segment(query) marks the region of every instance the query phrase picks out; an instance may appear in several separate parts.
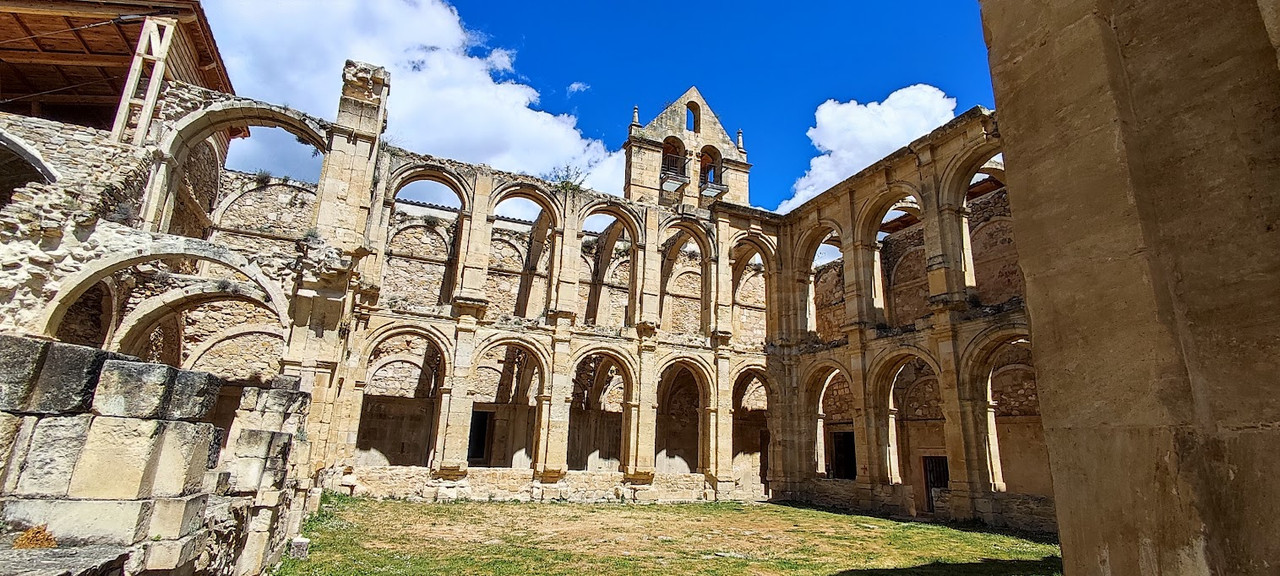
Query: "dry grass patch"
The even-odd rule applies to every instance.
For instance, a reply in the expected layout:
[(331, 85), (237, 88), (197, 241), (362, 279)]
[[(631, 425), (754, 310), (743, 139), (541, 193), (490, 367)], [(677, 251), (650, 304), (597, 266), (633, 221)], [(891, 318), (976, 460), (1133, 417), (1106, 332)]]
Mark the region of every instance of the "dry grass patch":
[(477, 503), (430, 504), (345, 498), (327, 495), (319, 513), (309, 519), (304, 531), (312, 540), (311, 556), (306, 562), (286, 561), (280, 575), (430, 574), (487, 574), (640, 575), (723, 574), (779, 575), (784, 574), (900, 576), (922, 575), (1048, 576), (1061, 574), (1058, 546), (1017, 537), (920, 523), (907, 523), (788, 506), (726, 503), (669, 505)]

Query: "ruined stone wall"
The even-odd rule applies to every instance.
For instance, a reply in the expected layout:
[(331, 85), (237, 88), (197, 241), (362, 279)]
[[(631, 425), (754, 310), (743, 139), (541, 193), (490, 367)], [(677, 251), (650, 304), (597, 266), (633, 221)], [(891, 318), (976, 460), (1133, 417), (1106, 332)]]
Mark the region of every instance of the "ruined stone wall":
[[(279, 372), (299, 375), (318, 403), (307, 432), (317, 442), (310, 469), (327, 468), (329, 486), (362, 493), (439, 499), (485, 497), (650, 500), (779, 497), (807, 498), (796, 486), (832, 497), (844, 493), (858, 505), (905, 511), (919, 455), (962, 439), (944, 436), (939, 397), (955, 386), (916, 387), (901, 399), (906, 488), (847, 489), (805, 484), (819, 460), (775, 449), (817, 439), (788, 419), (815, 412), (817, 397), (799, 393), (805, 364), (814, 354), (840, 365), (861, 354), (870, 362), (899, 344), (934, 353), (946, 344), (963, 351), (984, 327), (1019, 318), (1020, 309), (961, 308), (954, 317), (930, 318), (929, 290), (921, 225), (890, 236), (882, 247), (890, 325), (919, 325), (896, 344), (886, 340), (909, 332), (875, 329), (847, 299), (843, 261), (822, 266), (812, 277), (818, 344), (798, 322), (804, 275), (785, 259), (798, 235), (787, 218), (722, 203), (669, 207), (562, 188), (530, 177), (386, 148), (373, 158), (341, 149), (359, 138), (377, 138), (376, 128), (330, 142), (324, 182), (312, 184), (209, 169), (204, 144), (195, 142), (171, 175), (191, 218), (176, 218), (169, 231), (199, 237), (200, 213), (212, 220), (208, 243), (153, 234), (104, 221), (77, 228), (63, 242), (95, 246), (84, 260), (59, 260), (57, 241), (25, 244), (50, 277), (31, 285), (25, 259), (0, 281), (26, 286), (28, 308), (39, 308), (68, 288), (57, 282), (115, 252), (177, 246), (181, 253), (126, 266), (109, 274), (116, 291), (109, 306), (98, 292), (66, 305), (65, 338), (104, 339), (102, 317), (120, 334), (131, 330), (119, 320), (184, 290), (214, 290), (215, 298), (174, 302), (138, 341), (138, 354), (178, 366), (208, 370), (245, 389), (221, 394), (205, 419), (231, 429), (241, 425)], [(997, 295), (1019, 291), (1006, 272), (1013, 257), (999, 210), (982, 197), (971, 205), (974, 239), (979, 281)], [(866, 390), (879, 384), (851, 369), (834, 382), (821, 405), (829, 432), (871, 429), (885, 407)], [(214, 107), (246, 101), (174, 85), (156, 136)], [(399, 185), (422, 178), (449, 183), (465, 206), (456, 212), (395, 202)], [(622, 359), (605, 388), (564, 389), (583, 352), (595, 346)], [(487, 214), (491, 200), (518, 188), (516, 196), (540, 198), (553, 217), (533, 224)], [(580, 230), (583, 217), (602, 209), (633, 220), (639, 235), (602, 249), (600, 235)], [(759, 365), (781, 400), (770, 407), (760, 385), (730, 406), (734, 382), (722, 381), (745, 365)], [(747, 233), (767, 260), (736, 266), (721, 243)], [(1027, 383), (1006, 386), (1000, 378), (1003, 404), (1023, 418), (1033, 394)], [(36, 313), (0, 304), (0, 330), (24, 330)], [(665, 380), (654, 370), (678, 360), (706, 369)], [(264, 122), (288, 124), (282, 109), (265, 105), (235, 121), (260, 114)], [(485, 453), (468, 458), (470, 435), (482, 433)], [(32, 210), (39, 204), (19, 196), (3, 213)], [(145, 153), (122, 146), (122, 161), (144, 164)], [(475, 413), (491, 414), (483, 431), (466, 427)], [(737, 283), (706, 275), (738, 268)], [(1016, 485), (1034, 483), (1011, 462)], [(858, 450), (881, 454), (862, 433)], [(217, 256), (235, 266), (214, 265), (196, 256)], [(981, 119), (968, 118), (963, 130), (981, 131)], [(846, 214), (833, 216), (845, 231), (854, 229)], [(104, 175), (85, 172), (88, 188)], [(367, 168), (372, 180), (356, 179)]]
[(816, 330), (819, 337), (823, 342), (837, 341), (845, 337), (842, 328), (845, 323), (844, 264), (842, 258), (815, 268), (813, 279), (814, 303), (816, 318)]
[(0, 210), (0, 258), (5, 264), (5, 272), (0, 277), (0, 330), (15, 331), (28, 327), (59, 287), (58, 281), (93, 259), (147, 243), (151, 239), (124, 226), (136, 223), (142, 200), (142, 189), (150, 168), (141, 150), (110, 142), (107, 132), (0, 112), (0, 129), (38, 149), (46, 162), (55, 167), (62, 178), (53, 184), (37, 183), (16, 190), (12, 201)]
[(924, 227), (918, 224), (902, 231), (890, 235), (883, 240), (881, 252), (881, 262), (886, 288), (886, 314), (891, 328), (911, 324), (917, 319), (929, 314), (929, 289), (925, 263), (924, 242)]
[[(296, 424), (289, 433), (261, 431), (263, 417), (278, 409), (280, 423), (306, 415), (306, 400), (276, 408), (248, 401), (231, 453), (221, 453), (218, 439), (227, 432), (202, 421), (220, 392), (221, 381), (209, 374), (132, 361), (127, 357), (91, 348), (0, 335), (0, 495), (6, 531), (45, 525), (62, 547), (94, 546), (123, 558), (123, 574), (152, 573), (257, 574), (278, 558), (285, 540), (299, 527), (288, 520), (295, 505), (300, 517), (309, 485), (299, 485), (289, 460)], [(49, 558), (58, 558), (59, 551), (48, 551)], [(292, 500), (300, 490), (304, 500)]]
[(1025, 293), (1024, 283), (1018, 264), (1018, 254), (1014, 241), (1008, 201), (1008, 191), (1002, 190), (976, 199), (970, 203), (969, 224), (972, 254), (978, 299), (985, 304), (1002, 304), (1013, 298), (1020, 297)]

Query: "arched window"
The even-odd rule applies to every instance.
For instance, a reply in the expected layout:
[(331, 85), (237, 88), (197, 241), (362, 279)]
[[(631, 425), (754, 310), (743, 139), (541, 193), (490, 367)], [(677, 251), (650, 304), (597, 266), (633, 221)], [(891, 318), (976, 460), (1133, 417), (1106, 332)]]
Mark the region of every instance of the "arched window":
[(462, 209), (462, 200), (458, 192), (447, 184), (431, 179), (423, 179), (406, 184), (395, 193), (394, 210), (390, 216), (390, 230), (382, 284), (382, 304), (394, 310), (430, 311), (433, 307), (446, 305), (452, 301), (458, 275), (459, 216)]
[(569, 429), (569, 441), (567, 461), (570, 470), (618, 471), (621, 461), (623, 438), (623, 408), (628, 396), (627, 376), (621, 364), (613, 357), (602, 354), (596, 354), (583, 359), (576, 368), (574, 374), (574, 389), (570, 404)]
[(698, 104), (694, 102), (689, 102), (687, 105), (686, 116), (686, 130), (695, 133), (700, 133), (701, 123), (700, 108)]
[(681, 176), (687, 176), (686, 166), (685, 149), (684, 143), (674, 137), (669, 137), (664, 140), (663, 147), (663, 155), (661, 171), (664, 175), (669, 174), (673, 174)]
[(722, 158), (717, 149), (711, 146), (707, 146), (702, 149), (700, 156), (700, 185), (705, 186), (709, 184), (718, 185), (723, 184), (722, 179)]
[(633, 235), (626, 224), (613, 215), (597, 211), (584, 220), (581, 248), (581, 267), (579, 275), (579, 288), (578, 310), (580, 322), (584, 325), (619, 327), (632, 324), (633, 297), (633, 263), (636, 253)]

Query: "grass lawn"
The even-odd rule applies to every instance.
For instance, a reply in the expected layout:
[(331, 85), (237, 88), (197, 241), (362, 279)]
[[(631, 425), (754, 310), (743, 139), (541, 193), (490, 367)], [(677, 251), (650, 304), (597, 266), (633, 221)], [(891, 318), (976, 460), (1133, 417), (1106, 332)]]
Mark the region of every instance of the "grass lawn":
[(1058, 546), (1017, 537), (924, 523), (908, 523), (780, 505), (723, 503), (668, 505), (479, 503), (429, 504), (349, 498), (326, 494), (320, 511), (306, 522), (303, 533), (312, 540), (308, 561), (286, 559), (278, 575), (449, 574), (558, 575), (588, 576), (704, 574), (708, 575), (983, 576), (1049, 576), (1062, 574)]

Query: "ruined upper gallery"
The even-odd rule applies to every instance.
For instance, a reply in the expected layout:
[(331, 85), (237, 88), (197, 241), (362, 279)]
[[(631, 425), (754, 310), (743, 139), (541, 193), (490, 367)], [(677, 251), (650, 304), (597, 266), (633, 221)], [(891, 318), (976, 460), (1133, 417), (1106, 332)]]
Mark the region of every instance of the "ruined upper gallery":
[[(1182, 186), (1161, 178), (1201, 152), (1186, 132), (1174, 129), (1179, 158), (1144, 151), (1132, 173), (1115, 167), (1116, 143), (1162, 149), (1150, 131), (1163, 117), (1109, 109), (1120, 135), (1082, 150), (1043, 131), (1042, 114), (1012, 77), (1036, 77), (1008, 46), (1023, 7), (1007, 6), (991, 18), (998, 86), (1013, 104), (997, 113), (974, 107), (783, 215), (750, 207), (750, 169), (741, 133), (731, 135), (695, 87), (644, 123), (637, 109), (627, 132), (622, 197), (394, 146), (384, 137), (395, 79), (379, 65), (346, 62), (335, 118), (323, 118), (234, 94), (198, 1), (0, 2), (0, 85), (0, 330), (39, 359), (24, 376), (2, 381), (24, 391), (2, 409), (0, 433), (56, 417), (68, 438), (92, 437), (98, 411), (87, 392), (133, 381), (204, 398), (206, 411), (167, 418), (160, 407), (124, 416), (130, 426), (194, 430), (211, 450), (198, 470), (213, 479), (180, 497), (234, 497), (260, 521), (255, 563), (276, 555), (320, 489), (389, 497), (604, 501), (790, 500), (882, 514), (961, 520), (1046, 532), (1075, 527), (1063, 547), (1098, 545), (1079, 528), (1095, 474), (1079, 445), (1105, 445), (1116, 469), (1128, 455), (1152, 463), (1141, 442), (1163, 445), (1166, 429), (1140, 440), (1122, 426), (1127, 402), (1216, 448), (1176, 446), (1162, 453), (1242, 458), (1241, 438), (1197, 427), (1193, 404), (1251, 430), (1247, 418), (1212, 401), (1184, 404), (1173, 387), (1153, 399), (1143, 386), (1101, 387), (1113, 377), (1095, 358), (1105, 356), (1125, 382), (1177, 372), (1160, 360), (1224, 342), (1200, 294), (1217, 259), (1175, 257), (1207, 250), (1179, 232), (1196, 203), (1155, 193)], [(225, 167), (229, 143), (259, 128), (284, 129), (322, 161), (314, 183)], [(48, 502), (79, 501), (68, 489), (29, 493), (17, 479), (0, 487), (5, 522), (29, 523)], [(79, 396), (55, 413), (39, 412), (53, 357), (82, 357)], [(1162, 93), (1143, 46), (1126, 44), (1112, 64), (1137, 66), (1129, 77), (1149, 98)], [(1143, 339), (1080, 309), (1101, 283), (1118, 296), (1093, 302), (1157, 336)], [(1212, 501), (1206, 477), (1230, 484), (1228, 461), (1192, 480), (1153, 464), (1154, 473)], [(1250, 66), (1217, 53), (1273, 89), (1280, 67)], [(7, 469), (50, 460), (9, 449), (0, 455)], [(1199, 314), (1185, 334), (1160, 331), (1183, 312)], [(1149, 286), (1186, 277), (1202, 284), (1152, 295)], [(1275, 48), (1259, 20), (1251, 59)], [(1087, 172), (1076, 163), (1078, 155), (1127, 176)], [(127, 500), (153, 506), (168, 495), (143, 489)], [(1128, 347), (1098, 348), (1113, 332), (1133, 335)], [(1117, 355), (1144, 349), (1137, 377)], [(1106, 220), (1107, 243), (1076, 223)], [(1249, 83), (1254, 103), (1274, 104), (1275, 95)], [(1094, 435), (1114, 421), (1124, 445)], [(1268, 255), (1250, 246), (1259, 263), (1251, 279), (1266, 276)], [(423, 184), (440, 193), (425, 202), (408, 192)], [(1204, 514), (1222, 530), (1235, 530), (1209, 506)], [(1228, 17), (1253, 23), (1251, 9), (1233, 8)], [(1060, 85), (1040, 101), (1079, 95)], [(1233, 315), (1246, 337), (1257, 324)], [(1074, 509), (1058, 510), (1065, 486)], [(1274, 307), (1259, 288), (1260, 314)], [(1178, 6), (1204, 20), (1207, 9)], [(1168, 250), (1151, 257), (1143, 241)], [(1108, 397), (1104, 406), (1075, 390)], [(1195, 131), (1213, 135), (1226, 120)], [(1195, 173), (1206, 190), (1218, 181)]]

